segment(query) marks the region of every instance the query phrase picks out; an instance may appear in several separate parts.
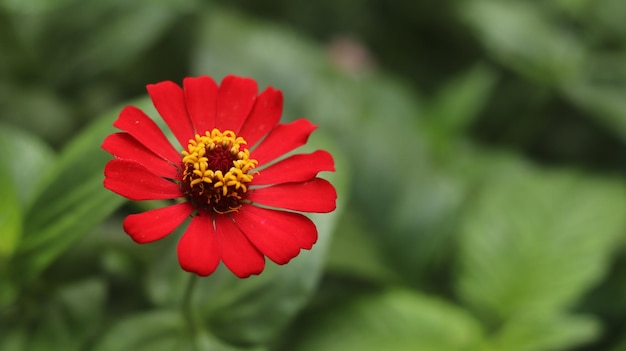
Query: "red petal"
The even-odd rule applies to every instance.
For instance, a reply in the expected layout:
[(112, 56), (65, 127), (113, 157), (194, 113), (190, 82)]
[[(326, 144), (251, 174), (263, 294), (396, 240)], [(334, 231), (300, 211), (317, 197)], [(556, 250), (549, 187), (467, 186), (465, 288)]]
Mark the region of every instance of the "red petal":
[(151, 151), (127, 133), (115, 133), (106, 137), (102, 145), (103, 149), (118, 158), (134, 161), (149, 169), (153, 173), (160, 176), (172, 179), (177, 178), (178, 170), (175, 166)]
[(240, 129), (251, 110), (254, 104), (258, 90), (257, 83), (253, 79), (240, 77), (229, 75), (222, 80), (218, 93), (217, 100), (217, 111), (215, 125), (220, 131), (229, 130), (236, 132)]
[(253, 274), (259, 274), (264, 270), (265, 260), (263, 256), (250, 242), (230, 217), (222, 215), (217, 215), (215, 219), (216, 230), (220, 249), (221, 258), (224, 264), (236, 275), (240, 278), (246, 278)]
[(127, 106), (121, 112), (118, 119), (114, 122), (114, 126), (126, 132), (146, 147), (158, 155), (174, 164), (180, 163), (181, 159), (181, 154), (175, 150), (171, 144), (153, 120), (148, 117), (143, 111), (133, 106)]
[(299, 154), (291, 156), (272, 165), (256, 174), (250, 185), (256, 185), (275, 184), (289, 182), (303, 182), (313, 179), (320, 171), (334, 171), (334, 162), (332, 157), (327, 151), (319, 150), (309, 154)]
[(306, 119), (300, 119), (287, 124), (278, 124), (267, 136), (251, 153), (251, 158), (256, 159), (260, 166), (277, 158), (298, 147), (305, 144), (309, 136), (317, 127), (312, 124)]
[(253, 189), (246, 198), (250, 201), (273, 207), (305, 212), (332, 212), (336, 207), (336, 199), (337, 195), (335, 189), (328, 181), (320, 178), (316, 178), (310, 181), (301, 183), (286, 183), (263, 188)]
[(302, 214), (281, 211), (271, 210), (248, 205), (232, 215), (236, 223), (256, 248), (273, 261), (278, 264), (284, 264), (290, 261), (293, 257), (297, 256), (301, 249), (310, 249), (317, 240), (317, 231), (313, 222)]
[(182, 89), (176, 83), (169, 81), (165, 81), (155, 84), (151, 84), (147, 85), (147, 89), (155, 107), (172, 132), (183, 148), (187, 147), (190, 139), (195, 135), (191, 121), (188, 115), (185, 103), (185, 97)]
[(184, 222), (191, 214), (193, 210), (193, 206), (187, 202), (183, 202), (174, 205), (127, 216), (123, 223), (123, 227), (126, 233), (136, 242), (141, 244), (155, 241), (163, 238), (168, 235)]
[(179, 241), (177, 248), (179, 263), (183, 270), (203, 276), (207, 276), (214, 272), (220, 260), (220, 254), (216, 235), (210, 214), (203, 213), (195, 216), (192, 220), (188, 228)]
[(185, 78), (183, 82), (185, 99), (188, 112), (194, 127), (197, 134), (204, 135), (206, 131), (211, 131), (215, 126), (216, 103), (217, 99), (218, 87), (214, 80), (211, 77), (205, 76), (194, 78)]
[(245, 139), (248, 143), (248, 148), (254, 145), (273, 128), (274, 128), (279, 121), (282, 113), (283, 105), (283, 96), (281, 91), (268, 86), (257, 98), (253, 108), (250, 114), (244, 123), (241, 129), (237, 134)]
[(155, 175), (143, 166), (136, 162), (122, 159), (113, 159), (106, 164), (104, 172), (105, 175), (104, 186), (108, 189), (131, 200), (137, 201), (143, 200), (172, 199), (182, 197), (183, 194), (178, 184)]

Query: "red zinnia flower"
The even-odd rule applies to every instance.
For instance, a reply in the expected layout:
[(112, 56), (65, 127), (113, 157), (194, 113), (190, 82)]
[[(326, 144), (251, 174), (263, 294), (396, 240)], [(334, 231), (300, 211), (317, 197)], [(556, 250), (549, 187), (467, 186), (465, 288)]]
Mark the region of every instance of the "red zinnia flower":
[(176, 151), (156, 124), (138, 108), (130, 106), (123, 109), (113, 125), (123, 131), (108, 136), (101, 147), (116, 157), (106, 164), (104, 187), (131, 200), (182, 199), (173, 205), (128, 216), (123, 223), (124, 230), (138, 243), (152, 242), (167, 236), (192, 215), (191, 221), (178, 243), (178, 258), (182, 269), (203, 276), (211, 275), (221, 260), (236, 276), (245, 277), (263, 272), (266, 256), (278, 264), (285, 264), (303, 249), (310, 249), (317, 239), (317, 231), (313, 222), (303, 215), (292, 211), (309, 212), (329, 212), (335, 209), (336, 191), (328, 181), (316, 177), (320, 171), (334, 171), (334, 160), (328, 152), (319, 150), (309, 154), (296, 154), (273, 163), (277, 158), (306, 143), (310, 133), (317, 128), (304, 118), (285, 124), (278, 123), (282, 112), (282, 92), (270, 87), (257, 96), (257, 83), (252, 79), (233, 76), (226, 76), (219, 87), (211, 77), (185, 78), (182, 88), (170, 81), (146, 86), (152, 102), (182, 147), (182, 152)]

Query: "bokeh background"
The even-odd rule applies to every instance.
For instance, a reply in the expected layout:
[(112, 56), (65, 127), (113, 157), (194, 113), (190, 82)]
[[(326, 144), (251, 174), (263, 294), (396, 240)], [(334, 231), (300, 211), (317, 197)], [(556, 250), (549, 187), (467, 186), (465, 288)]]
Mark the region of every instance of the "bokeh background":
[[(216, 1), (184, 0), (0, 0), (0, 351), (53, 350), (268, 350), (394, 350), (471, 351), (626, 350), (626, 25), (624, 0), (431, 0), (409, 1), (324, 0)], [(121, 230), (124, 215), (160, 206), (160, 202), (130, 203), (102, 188), (103, 166), (110, 157), (99, 147), (123, 105), (137, 105), (159, 120), (144, 92), (146, 84), (168, 79), (180, 83), (185, 76), (208, 74), (219, 80), (228, 73), (254, 77), (262, 87), (272, 85), (285, 94), (284, 122), (304, 115), (320, 127), (307, 147), (329, 149), (336, 158), (337, 173), (323, 175), (338, 187), (338, 211), (314, 217), (321, 235), (318, 244), (283, 267), (270, 263), (262, 275), (239, 281), (222, 266), (215, 274), (198, 282), (192, 297), (193, 320), (185, 319), (179, 310), (189, 276), (179, 269), (174, 251), (179, 232), (157, 243), (136, 246)]]

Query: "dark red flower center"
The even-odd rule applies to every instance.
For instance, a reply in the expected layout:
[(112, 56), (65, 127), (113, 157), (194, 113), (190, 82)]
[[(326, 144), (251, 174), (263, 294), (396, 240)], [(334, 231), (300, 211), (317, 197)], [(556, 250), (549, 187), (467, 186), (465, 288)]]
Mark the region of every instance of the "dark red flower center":
[(237, 160), (236, 155), (233, 155), (227, 147), (220, 147), (209, 151), (206, 154), (208, 166), (209, 169), (222, 171), (222, 173), (226, 173), (233, 165), (233, 161)]

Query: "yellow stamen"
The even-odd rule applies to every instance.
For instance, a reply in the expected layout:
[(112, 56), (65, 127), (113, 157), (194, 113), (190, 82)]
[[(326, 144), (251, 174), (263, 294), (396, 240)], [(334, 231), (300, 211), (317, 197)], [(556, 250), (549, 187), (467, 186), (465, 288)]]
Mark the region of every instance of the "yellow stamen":
[(226, 213), (236, 211), (241, 207), (240, 201), (248, 188), (247, 184), (253, 180), (253, 174), (249, 174), (259, 163), (255, 160), (250, 158), (250, 151), (242, 146), (246, 144), (245, 140), (229, 130), (222, 132), (216, 128), (202, 135), (196, 134), (194, 139), (190, 139), (187, 150), (182, 151), (183, 174), (181, 187), (188, 198), (198, 207), (212, 210), (217, 213)]

